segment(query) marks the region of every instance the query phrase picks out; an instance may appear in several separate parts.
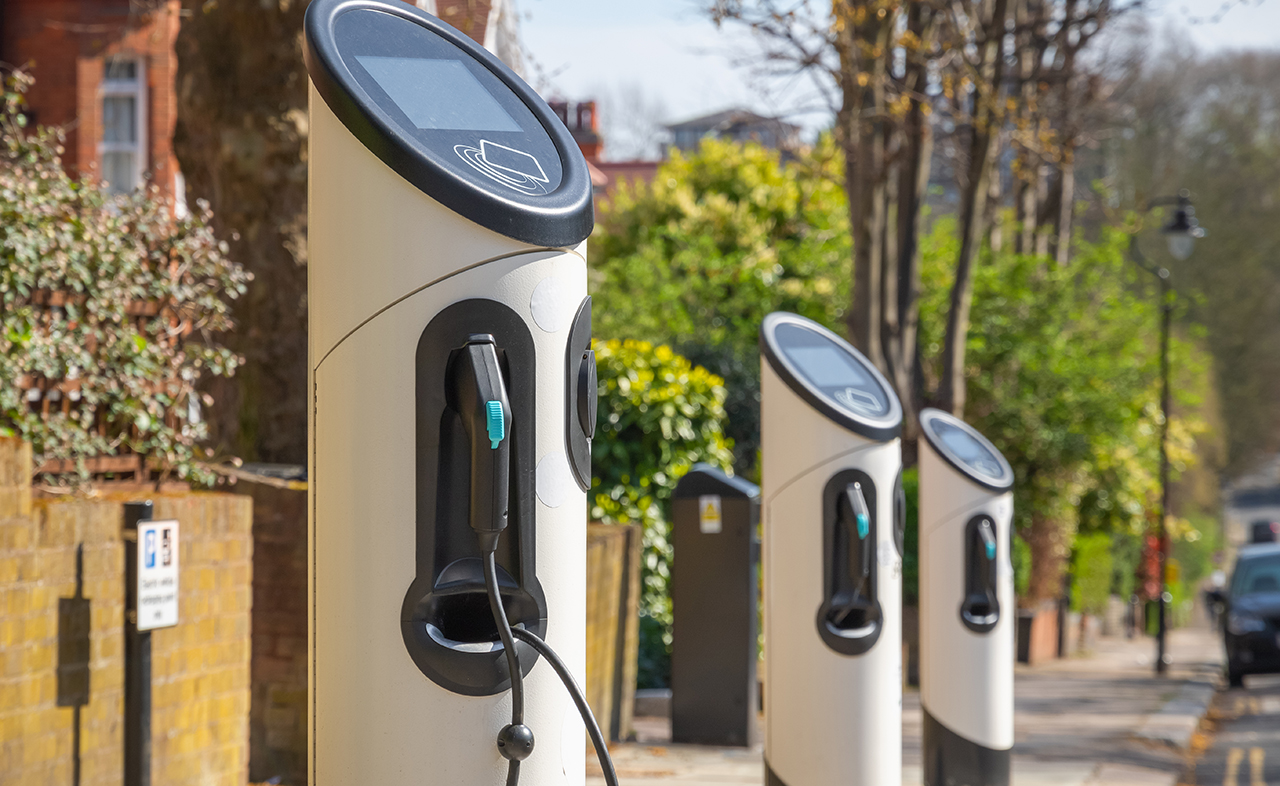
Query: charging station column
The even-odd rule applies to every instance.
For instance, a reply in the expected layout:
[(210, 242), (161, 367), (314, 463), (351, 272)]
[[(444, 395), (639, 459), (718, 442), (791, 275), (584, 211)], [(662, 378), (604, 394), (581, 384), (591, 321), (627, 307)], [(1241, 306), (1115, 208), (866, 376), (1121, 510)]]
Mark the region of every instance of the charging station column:
[(966, 423), (941, 410), (927, 409), (921, 412), (919, 506), (921, 701), (923, 712), (923, 781), (926, 786), (1009, 786), (1013, 737), (1013, 665), (1016, 616), (1011, 556), (1013, 472), (1005, 459), (989, 441)]
[(763, 533), (765, 655), (766, 786), (898, 786), (901, 782), (901, 604), (904, 501), (901, 482), (901, 406), (885, 378), (851, 345), (819, 324), (793, 314), (775, 313), (765, 318), (761, 329)]
[[(595, 406), (595, 373), (584, 253), (593, 222), (591, 183), (585, 161), (566, 128), (544, 101), (501, 62), (454, 29), (407, 3), (374, 0), (314, 0), (305, 15), (305, 57), (311, 81), (309, 142), (310, 482), (310, 783), (317, 784), (502, 784), (512, 771), (527, 786), (584, 783), (583, 723), (546, 656), (528, 637), (544, 637), (579, 676), (585, 664), (585, 524)], [(499, 626), (503, 614), (519, 643)]]

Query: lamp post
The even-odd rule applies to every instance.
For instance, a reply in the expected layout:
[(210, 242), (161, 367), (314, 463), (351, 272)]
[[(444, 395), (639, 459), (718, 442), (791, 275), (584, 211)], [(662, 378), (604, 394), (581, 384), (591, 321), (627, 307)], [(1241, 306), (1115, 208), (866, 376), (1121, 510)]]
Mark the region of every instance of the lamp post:
[[(1170, 384), (1169, 342), (1173, 301), (1168, 269), (1154, 265), (1141, 253), (1136, 234), (1131, 237), (1130, 247), (1132, 255), (1140, 266), (1157, 277), (1160, 287), (1161, 321), (1160, 347), (1161, 399), (1160, 464), (1159, 553), (1158, 566), (1160, 587), (1155, 672), (1160, 675), (1166, 674), (1169, 661), (1166, 646), (1166, 638), (1168, 623), (1168, 608), (1171, 598), (1166, 586), (1167, 568), (1170, 546), (1166, 519), (1169, 505), (1169, 461), (1167, 448), (1171, 402)], [(1182, 262), (1192, 254), (1195, 240), (1205, 235), (1205, 230), (1197, 225), (1189, 191), (1183, 189), (1174, 197), (1162, 197), (1151, 200), (1147, 206), (1147, 211), (1159, 206), (1174, 205), (1175, 211), (1169, 222), (1160, 229), (1166, 238), (1170, 255)]]

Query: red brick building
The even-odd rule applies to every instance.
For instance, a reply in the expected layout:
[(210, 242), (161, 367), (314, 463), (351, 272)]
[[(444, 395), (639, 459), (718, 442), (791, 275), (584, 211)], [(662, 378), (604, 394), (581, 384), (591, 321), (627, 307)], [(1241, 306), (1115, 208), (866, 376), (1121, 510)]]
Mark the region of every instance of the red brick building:
[[(181, 0), (0, 0), (0, 62), (29, 70), (37, 80), (27, 96), (34, 122), (63, 128), (67, 136), (64, 163), (70, 171), (98, 175), (113, 191), (126, 192), (146, 182), (156, 185), (164, 196), (185, 205), (184, 186), (172, 145), (177, 110), (174, 85), (178, 66), (174, 48), (183, 12)], [(519, 72), (520, 64), (514, 17), (507, 0), (418, 0), (413, 4), (439, 16), (486, 46)]]
[(27, 96), (33, 118), (38, 124), (63, 127), (67, 135), (64, 163), (71, 171), (97, 174), (114, 191), (128, 191), (145, 182), (154, 183), (166, 197), (182, 197), (181, 177), (171, 143), (176, 116), (173, 86), (177, 64), (173, 44), (179, 30), (180, 2), (173, 0), (0, 0), (0, 61), (29, 70), (37, 80)]

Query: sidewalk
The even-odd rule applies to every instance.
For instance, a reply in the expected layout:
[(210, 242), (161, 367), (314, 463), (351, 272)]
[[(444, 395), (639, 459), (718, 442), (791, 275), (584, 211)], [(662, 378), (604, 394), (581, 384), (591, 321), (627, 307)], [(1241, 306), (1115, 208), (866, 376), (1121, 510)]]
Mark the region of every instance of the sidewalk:
[[(1180, 773), (1191, 736), (1213, 693), (1221, 661), (1221, 640), (1205, 626), (1172, 631), (1168, 647), (1174, 663), (1167, 677), (1153, 676), (1154, 640), (1102, 638), (1092, 656), (1051, 662), (1034, 667), (1019, 666), (1016, 673), (1013, 781), (1016, 786), (1172, 786)], [(762, 786), (762, 750), (715, 748), (669, 744), (669, 721), (658, 718), (637, 718), (638, 743), (617, 744), (611, 748), (622, 786)], [(910, 690), (904, 698), (904, 786), (921, 784), (921, 713), (918, 693)], [(589, 757), (588, 786), (603, 785), (594, 757)]]

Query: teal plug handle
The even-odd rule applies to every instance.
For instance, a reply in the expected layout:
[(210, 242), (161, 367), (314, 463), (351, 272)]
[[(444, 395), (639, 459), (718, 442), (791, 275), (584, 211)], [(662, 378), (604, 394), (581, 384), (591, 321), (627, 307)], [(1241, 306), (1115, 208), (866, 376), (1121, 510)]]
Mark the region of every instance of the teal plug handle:
[(491, 443), (491, 449), (497, 449), (505, 436), (505, 422), (501, 402), (496, 400), (490, 400), (486, 402), (487, 430)]
[(996, 555), (996, 544), (993, 542), (988, 542), (986, 545), (986, 550), (987, 556), (989, 560), (993, 560)]
[(869, 532), (869, 516), (865, 514), (856, 514), (857, 530), (860, 539), (866, 539)]

